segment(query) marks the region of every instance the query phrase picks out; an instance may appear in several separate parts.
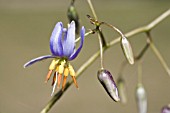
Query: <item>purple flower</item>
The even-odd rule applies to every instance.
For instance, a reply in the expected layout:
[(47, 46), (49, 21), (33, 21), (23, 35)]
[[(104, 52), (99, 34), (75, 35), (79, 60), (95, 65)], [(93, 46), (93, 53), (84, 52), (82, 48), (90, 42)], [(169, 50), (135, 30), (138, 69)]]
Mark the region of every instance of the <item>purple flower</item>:
[(48, 81), (54, 69), (55, 71), (55, 75), (57, 75), (53, 77), (53, 81), (52, 85), (54, 86), (53, 90), (55, 87), (57, 82), (58, 82), (58, 86), (59, 88), (61, 77), (61, 75), (64, 74), (63, 88), (64, 89), (65, 84), (67, 75), (70, 74), (72, 77), (77, 87), (79, 87), (78, 86), (75, 79), (75, 73), (73, 68), (68, 61), (75, 59), (79, 53), (82, 48), (84, 41), (85, 29), (83, 26), (81, 29), (81, 40), (79, 48), (76, 51), (75, 46), (75, 23), (76, 22), (72, 21), (69, 26), (68, 29), (64, 28), (62, 22), (58, 22), (55, 26), (55, 27), (51, 35), (50, 42), (50, 48), (52, 55), (49, 55), (41, 56), (37, 58), (31, 60), (24, 65), (24, 68), (29, 66), (39, 61), (41, 61), (50, 58), (54, 58), (49, 68), (49, 71), (47, 75), (46, 81)]
[(162, 108), (162, 112), (160, 113), (170, 113), (170, 104), (168, 105), (167, 105)]
[(97, 76), (98, 74), (98, 79), (108, 94), (113, 100), (117, 102), (117, 101), (121, 101), (120, 100), (118, 93), (118, 90), (114, 80), (111, 74), (108, 70), (102, 69), (100, 71), (99, 69)]

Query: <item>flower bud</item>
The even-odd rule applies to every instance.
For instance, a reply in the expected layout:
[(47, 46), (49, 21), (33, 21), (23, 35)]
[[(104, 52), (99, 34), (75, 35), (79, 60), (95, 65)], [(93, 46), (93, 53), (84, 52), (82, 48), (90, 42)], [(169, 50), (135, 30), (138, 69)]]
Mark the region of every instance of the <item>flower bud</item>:
[(102, 70), (99, 70), (97, 75), (98, 77), (98, 79), (103, 86), (106, 91), (111, 98), (115, 101), (118, 102), (116, 101), (120, 101), (120, 99), (118, 95), (118, 90), (114, 80), (113, 79), (113, 78), (110, 72), (104, 69), (100, 69)]
[(126, 37), (122, 37), (121, 40), (121, 46), (123, 50), (123, 52), (126, 58), (130, 64), (134, 64), (134, 58), (131, 46), (129, 42)]
[(162, 109), (161, 113), (170, 113), (170, 104), (165, 106), (162, 108)]
[(117, 82), (118, 89), (121, 103), (126, 104), (127, 102), (126, 92), (125, 81), (124, 82), (123, 78), (120, 77)]
[(139, 113), (147, 113), (147, 99), (146, 92), (144, 88), (141, 84), (138, 84), (136, 91), (136, 98), (138, 107)]
[(72, 0), (70, 5), (68, 9), (67, 15), (70, 22), (73, 21), (75, 21), (76, 29), (76, 33), (79, 34), (79, 18), (78, 14), (74, 5), (75, 0)]

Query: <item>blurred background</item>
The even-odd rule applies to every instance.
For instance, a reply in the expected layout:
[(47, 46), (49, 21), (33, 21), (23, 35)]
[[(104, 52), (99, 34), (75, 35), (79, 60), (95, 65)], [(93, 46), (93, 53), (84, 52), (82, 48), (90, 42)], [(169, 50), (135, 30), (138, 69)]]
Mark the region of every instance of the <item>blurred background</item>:
[[(23, 67), (24, 63), (25, 63), (33, 58), (43, 55), (50, 54), (49, 41), (50, 36), (56, 22), (62, 21), (66, 27), (68, 20), (66, 15), (70, 0), (0, 0), (0, 79), (0, 113), (39, 113), (52, 97), (50, 96), (52, 89), (51, 84), (51, 80), (46, 84), (44, 83), (48, 68), (51, 61), (50, 59), (42, 62), (37, 63), (25, 69)], [(72, 85), (68, 90), (56, 104), (52, 108), (49, 113), (128, 113), (137, 113), (137, 106), (135, 100), (135, 89), (137, 85), (137, 64), (131, 66), (127, 66), (123, 73), (124, 78), (126, 83), (128, 100), (127, 104), (123, 105), (120, 103), (114, 103), (106, 93), (97, 79), (97, 72), (100, 67), (99, 60), (98, 58), (82, 75), (78, 80), (79, 90), (78, 90)], [(140, 26), (146, 25), (166, 10), (170, 8), (170, 0), (120, 0), (122, 1), (114, 0), (92, 0), (95, 10), (100, 21), (104, 21), (116, 26), (125, 33)], [(164, 69), (151, 49), (149, 49), (144, 56), (142, 65), (143, 67), (143, 83), (147, 92), (148, 100), (148, 113), (160, 113), (162, 106), (167, 105), (170, 101), (170, 77)], [(168, 17), (155, 28), (151, 32), (154, 42), (169, 66), (170, 66), (170, 52), (169, 54), (170, 46), (170, 17)], [(111, 72), (115, 80), (118, 78), (118, 73), (121, 62), (125, 60), (119, 44), (117, 44), (105, 52), (104, 57), (104, 62), (105, 68)], [(97, 35), (95, 34), (86, 38), (84, 46), (80, 54), (75, 60), (71, 62), (75, 69), (76, 70), (95, 52), (99, 49)], [(81, 25), (85, 26), (87, 30), (94, 28), (89, 22), (88, 18), (86, 16), (87, 14), (92, 15), (86, 0), (76, 0), (75, 4), (81, 20)], [(144, 47), (146, 38), (145, 34), (139, 34), (130, 39), (135, 55)], [(108, 42), (119, 35), (107, 27), (103, 27), (103, 32)]]

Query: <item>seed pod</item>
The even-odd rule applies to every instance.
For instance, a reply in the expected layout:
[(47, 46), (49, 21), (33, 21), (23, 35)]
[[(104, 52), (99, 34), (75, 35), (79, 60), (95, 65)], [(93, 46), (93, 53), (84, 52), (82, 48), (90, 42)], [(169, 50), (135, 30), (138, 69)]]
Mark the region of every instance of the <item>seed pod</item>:
[(118, 89), (121, 103), (126, 104), (127, 102), (126, 89), (125, 84), (125, 80), (124, 82), (123, 78), (120, 77), (117, 82)]
[(131, 46), (131, 45), (127, 39), (127, 38), (123, 36), (121, 39), (121, 46), (123, 50), (123, 52), (126, 58), (130, 64), (134, 64), (134, 59), (133, 52)]
[(120, 101), (120, 99), (118, 95), (118, 90), (114, 80), (113, 79), (113, 78), (110, 72), (104, 69), (100, 70), (99, 70), (97, 75), (98, 77), (98, 79), (108, 94), (115, 102)]
[(162, 109), (161, 113), (170, 113), (170, 104), (165, 106), (162, 108)]
[(143, 84), (138, 84), (136, 91), (136, 98), (138, 107), (139, 113), (147, 113), (147, 99), (146, 92), (143, 86), (141, 85)]

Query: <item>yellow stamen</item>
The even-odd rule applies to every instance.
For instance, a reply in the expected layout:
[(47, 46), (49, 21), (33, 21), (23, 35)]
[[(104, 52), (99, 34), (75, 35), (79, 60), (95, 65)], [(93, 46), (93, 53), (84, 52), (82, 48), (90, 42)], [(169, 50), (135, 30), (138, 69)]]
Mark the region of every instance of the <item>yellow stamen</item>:
[(64, 76), (68, 76), (69, 72), (69, 69), (66, 67), (64, 70)]
[(45, 83), (47, 83), (50, 77), (51, 77), (52, 71), (53, 70), (49, 70), (49, 71), (46, 77)]
[(56, 75), (55, 77), (56, 73), (55, 71), (53, 78), (52, 85), (53, 86), (56, 80)]
[(49, 71), (46, 77), (45, 83), (47, 83), (51, 76), (52, 72), (55, 68), (58, 62), (59, 62), (58, 58), (57, 61), (55, 58), (51, 63), (49, 67)]
[(55, 72), (55, 76), (54, 74), (56, 80), (55, 81), (53, 85), (53, 87), (51, 95), (52, 96), (55, 90), (55, 89), (57, 82), (57, 72)]
[(63, 92), (65, 87), (67, 76), (64, 76), (63, 81), (62, 88), (62, 90)]
[(54, 59), (51, 63), (49, 67), (49, 70), (54, 70), (56, 65), (57, 63), (58, 65), (59, 60)]
[(78, 87), (78, 86), (75, 76), (72, 76), (73, 81), (76, 87), (77, 89)]
[(59, 74), (62, 74), (64, 70), (65, 61), (61, 62), (61, 64), (59, 66), (59, 70), (58, 68)]
[(60, 86), (62, 74), (58, 74), (58, 77), (57, 88), (61, 87)]
[(75, 76), (76, 75), (74, 70), (72, 66), (70, 64), (68, 68), (71, 76)]

